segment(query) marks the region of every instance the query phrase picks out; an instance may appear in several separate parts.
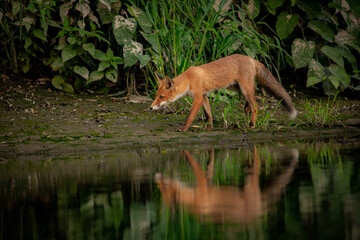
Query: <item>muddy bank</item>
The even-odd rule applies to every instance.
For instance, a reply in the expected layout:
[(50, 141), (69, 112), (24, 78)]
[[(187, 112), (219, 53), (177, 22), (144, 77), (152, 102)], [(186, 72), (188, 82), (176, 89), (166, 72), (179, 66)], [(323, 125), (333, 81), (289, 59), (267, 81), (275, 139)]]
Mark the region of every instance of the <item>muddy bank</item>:
[[(4, 80), (5, 84), (0, 88), (0, 155), (3, 162), (19, 156), (51, 154), (59, 154), (97, 150), (105, 150), (133, 148), (140, 152), (159, 150), (189, 148), (204, 148), (222, 145), (238, 145), (270, 141), (287, 142), (301, 141), (305, 139), (324, 139), (335, 138), (339, 141), (357, 141), (360, 137), (360, 101), (342, 99), (342, 114), (347, 118), (342, 122), (346, 125), (332, 128), (309, 128), (295, 122), (290, 126), (285, 113), (279, 109), (277, 120), (268, 131), (240, 129), (224, 129), (221, 121), (216, 122), (213, 130), (209, 131), (196, 127), (185, 133), (175, 132), (185, 119), (186, 114), (170, 114), (162, 111), (156, 112), (148, 110), (151, 100), (143, 98), (112, 98), (108, 96), (100, 96), (84, 94), (74, 95), (53, 91), (45, 85), (37, 86), (42, 83), (15, 84), (9, 80)], [(307, 96), (303, 96), (299, 99), (293, 99), (300, 113), (298, 119), (302, 120), (303, 104)], [(199, 127), (203, 122), (197, 121), (192, 124)]]

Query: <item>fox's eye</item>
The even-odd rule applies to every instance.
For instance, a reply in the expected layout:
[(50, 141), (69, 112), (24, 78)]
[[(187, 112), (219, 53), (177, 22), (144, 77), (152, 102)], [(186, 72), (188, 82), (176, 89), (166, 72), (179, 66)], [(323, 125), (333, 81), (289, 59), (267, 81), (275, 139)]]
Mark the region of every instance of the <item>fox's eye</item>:
[(165, 97), (161, 95), (159, 98), (159, 99), (163, 99)]

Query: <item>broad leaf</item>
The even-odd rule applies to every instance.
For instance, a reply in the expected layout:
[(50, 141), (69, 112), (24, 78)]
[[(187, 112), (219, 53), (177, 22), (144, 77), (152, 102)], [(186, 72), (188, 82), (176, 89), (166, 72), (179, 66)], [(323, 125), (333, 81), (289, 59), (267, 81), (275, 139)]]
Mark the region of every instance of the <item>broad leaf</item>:
[(93, 71), (92, 73), (91, 71), (89, 78), (86, 83), (86, 85), (87, 85), (95, 81), (101, 80), (103, 78), (104, 74), (103, 72)]
[(270, 12), (271, 12), (274, 16), (276, 12), (276, 8), (280, 7), (281, 6), (282, 6), (285, 1), (286, 0), (267, 0), (267, 4), (268, 2), (267, 6), (269, 7), (267, 7)]
[(82, 17), (85, 18), (89, 14), (91, 10), (89, 4), (88, 4), (84, 2), (78, 2), (75, 7), (76, 10), (82, 13)]
[(249, 17), (252, 19), (256, 18), (258, 15), (260, 11), (260, 5), (259, 0), (249, 0), (247, 6), (247, 7), (249, 13)]
[(309, 87), (314, 85), (322, 81), (325, 75), (324, 67), (318, 62), (316, 60), (312, 59), (311, 60), (309, 63), (307, 77), (307, 85), (305, 86)]
[(333, 85), (335, 89), (337, 89), (339, 85), (340, 81), (339, 80), (336, 76), (329, 76), (329, 78), (328, 78)]
[(145, 66), (149, 63), (151, 59), (149, 55), (141, 55), (140, 57), (139, 55), (140, 64), (140, 68), (144, 67)]
[(75, 66), (74, 68), (74, 72), (78, 74), (83, 77), (83, 78), (87, 80), (89, 77), (89, 70), (84, 66)]
[(116, 40), (120, 45), (124, 45), (125, 41), (129, 41), (133, 36), (135, 32), (137, 25), (136, 21), (134, 18), (130, 18), (126, 19), (122, 16), (121, 15), (117, 15), (113, 20), (112, 27), (113, 25), (113, 33)]
[(356, 69), (357, 67), (357, 61), (356, 59), (353, 55), (348, 49), (344, 48), (338, 46), (337, 48), (336, 46), (336, 48), (345, 59), (352, 65), (353, 69)]
[(57, 58), (51, 65), (52, 69), (56, 71), (57, 70), (61, 67), (63, 66), (63, 62), (61, 57)]
[(318, 2), (319, 1), (309, 0), (297, 0), (296, 3), (299, 7), (301, 9), (310, 17), (308, 18), (316, 18), (321, 15), (321, 7)]
[(297, 14), (292, 15), (292, 14), (285, 12), (281, 12), (278, 17), (277, 19), (276, 26), (276, 31), (280, 38), (283, 39), (287, 38), (293, 31), (296, 26), (297, 26), (299, 18), (299, 15)]
[(154, 50), (155, 51), (158, 53), (159, 51), (159, 47), (156, 34), (155, 32), (150, 34), (147, 34), (143, 32), (141, 32), (142, 36), (149, 42)]
[[(342, 85), (344, 89), (348, 87), (350, 84), (351, 80), (349, 76), (345, 71), (343, 68), (336, 64), (331, 64), (328, 68), (329, 70), (333, 75)], [(337, 87), (334, 84), (335, 88)]]
[(310, 28), (317, 33), (323, 37), (321, 38), (323, 38), (329, 42), (334, 42), (335, 37), (335, 33), (331, 27), (324, 21), (315, 20), (311, 20), (308, 25), (309, 29)]
[(46, 42), (47, 42), (47, 40), (43, 30), (38, 29), (34, 29), (33, 32), (34, 36)]
[(83, 46), (82, 46), (84, 50), (88, 52), (92, 55), (96, 54), (95, 53), (95, 47), (93, 43), (85, 43), (87, 44), (83, 44)]
[(116, 70), (114, 69), (111, 69), (107, 70), (107, 71), (105, 75), (106, 78), (115, 83), (118, 81), (118, 75)]
[(64, 48), (61, 53), (61, 57), (63, 62), (65, 62), (71, 59), (76, 56), (76, 52), (69, 46), (65, 48)]
[(328, 79), (324, 79), (326, 80), (322, 81), (322, 85), (323, 91), (326, 95), (330, 96), (334, 96), (337, 92), (337, 91), (334, 86), (332, 82)]
[(310, 87), (318, 83), (322, 82), (322, 79), (315, 77), (309, 77), (307, 80), (306, 87)]
[(294, 63), (296, 69), (304, 67), (306, 67), (309, 63), (313, 56), (315, 51), (315, 43), (312, 41), (305, 42), (304, 40), (298, 38), (293, 41), (293, 43), (291, 49), (293, 59)]
[(152, 29), (152, 26), (151, 21), (147, 14), (141, 9), (135, 6), (131, 6), (129, 9), (131, 14), (136, 18), (140, 26), (143, 30), (143, 31), (147, 33), (151, 33)]
[(65, 83), (62, 88), (63, 91), (69, 93), (74, 93), (73, 86), (71, 84), (67, 83)]
[(76, 43), (76, 38), (74, 37), (68, 37), (67, 40), (70, 44), (72, 44)]
[(103, 61), (107, 60), (106, 54), (100, 50), (96, 49), (94, 54), (93, 57), (98, 60)]
[(344, 61), (342, 57), (341, 52), (335, 48), (326, 45), (321, 48), (321, 51), (332, 60), (343, 68), (344, 68)]
[(104, 70), (109, 67), (110, 67), (110, 65), (109, 61), (104, 61), (100, 62), (98, 69), (99, 73), (100, 72)]
[(53, 77), (51, 81), (53, 86), (57, 89), (62, 90), (62, 86), (65, 82), (62, 76), (57, 75)]

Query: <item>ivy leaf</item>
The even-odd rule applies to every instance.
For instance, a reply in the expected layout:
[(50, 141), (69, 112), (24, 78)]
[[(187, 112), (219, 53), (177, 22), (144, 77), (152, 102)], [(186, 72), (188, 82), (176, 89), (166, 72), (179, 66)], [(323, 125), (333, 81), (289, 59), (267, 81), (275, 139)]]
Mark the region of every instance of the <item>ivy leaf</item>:
[(84, 66), (75, 66), (74, 68), (74, 72), (78, 74), (84, 78), (84, 79), (88, 80), (89, 76), (89, 70)]
[(127, 41), (131, 39), (134, 35), (137, 25), (136, 21), (134, 18), (130, 18), (126, 19), (122, 16), (121, 15), (117, 15), (113, 20), (112, 24), (113, 28), (113, 33), (116, 40), (120, 45), (124, 45), (125, 41)]
[(311, 20), (308, 25), (309, 29), (310, 28), (317, 33), (323, 38), (329, 42), (334, 42), (335, 38), (335, 33), (331, 27), (324, 21), (315, 20)]
[(343, 68), (344, 68), (344, 61), (342, 57), (341, 52), (335, 48), (326, 45), (321, 48), (321, 51), (332, 60)]
[(76, 52), (69, 46), (65, 48), (64, 48), (61, 53), (61, 57), (63, 62), (65, 62), (71, 59), (76, 56)]
[(76, 42), (76, 38), (74, 37), (68, 37), (67, 40), (70, 44), (74, 44)]
[(280, 38), (283, 39), (287, 38), (293, 31), (297, 24), (298, 24), (299, 16), (298, 14), (292, 14), (285, 12), (281, 12), (278, 17), (277, 19), (276, 26), (276, 31)]
[(147, 65), (151, 58), (147, 55), (143, 55), (143, 45), (140, 43), (130, 40), (131, 41), (126, 41), (124, 47), (124, 56), (125, 66), (131, 66), (135, 64), (139, 59), (140, 63), (140, 67)]
[(149, 33), (152, 31), (152, 26), (151, 21), (147, 14), (141, 9), (135, 6), (131, 6), (129, 9), (133, 17), (135, 17), (138, 22), (140, 26), (143, 30), (144, 32)]
[(322, 79), (315, 77), (309, 77), (307, 80), (306, 87), (310, 87), (317, 84), (318, 83), (322, 82)]
[(105, 75), (106, 78), (115, 83), (118, 81), (118, 75), (116, 70), (115, 69), (111, 69), (107, 71)]
[(104, 74), (103, 72), (96, 71), (92, 71), (94, 72), (91, 72), (89, 78), (86, 83), (86, 85), (90, 84), (91, 83), (99, 80), (103, 78)]
[(313, 56), (315, 51), (315, 43), (312, 41), (305, 42), (304, 40), (298, 38), (293, 41), (293, 43), (291, 49), (293, 59), (294, 63), (296, 69), (304, 67), (306, 67), (309, 63)]
[(51, 81), (53, 86), (57, 89), (62, 90), (62, 86), (65, 82), (62, 76), (58, 75), (57, 75), (53, 77)]

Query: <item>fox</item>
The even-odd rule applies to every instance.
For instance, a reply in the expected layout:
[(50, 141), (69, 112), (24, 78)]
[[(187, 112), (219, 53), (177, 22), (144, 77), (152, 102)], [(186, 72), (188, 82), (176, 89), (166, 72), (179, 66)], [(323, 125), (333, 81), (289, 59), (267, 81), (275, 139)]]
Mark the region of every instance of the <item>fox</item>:
[(150, 110), (157, 110), (185, 96), (189, 96), (193, 98), (193, 103), (183, 126), (179, 127), (178, 131), (187, 131), (202, 106), (207, 120), (205, 128), (209, 130), (213, 129), (213, 120), (208, 95), (210, 92), (222, 89), (228, 89), (234, 91), (241, 91), (246, 100), (244, 108), (245, 115), (251, 113), (251, 119), (249, 124), (249, 128), (255, 128), (258, 111), (258, 107), (255, 98), (255, 79), (269, 92), (277, 99), (280, 100), (284, 108), (290, 113), (289, 118), (296, 119), (297, 112), (289, 95), (283, 87), (275, 78), (269, 70), (259, 61), (251, 57), (239, 54), (235, 54), (218, 59), (212, 62), (197, 66), (192, 66), (173, 79), (168, 76), (163, 77), (160, 73), (154, 73), (158, 84), (158, 88), (155, 99), (150, 106)]
[(172, 208), (177, 204), (185, 207), (184, 209), (200, 217), (211, 222), (224, 222), (251, 223), (271, 210), (269, 207), (274, 206), (281, 198), (284, 190), (291, 181), (298, 161), (299, 153), (295, 148), (290, 150), (290, 156), (284, 156), (290, 160), (287, 166), (284, 168), (282, 173), (276, 176), (274, 180), (267, 186), (262, 189), (260, 185), (261, 161), (255, 144), (252, 151), (252, 156), (249, 156), (249, 160), (252, 164), (249, 169), (249, 173), (245, 179), (245, 184), (243, 188), (232, 186), (222, 186), (217, 184), (213, 185), (214, 158), (214, 149), (209, 150), (209, 159), (206, 171), (200, 166), (189, 151), (183, 151), (191, 167), (196, 180), (196, 186), (189, 186), (183, 182), (176, 179), (166, 178), (160, 173), (156, 173), (155, 180), (161, 193), (162, 199), (166, 206)]

